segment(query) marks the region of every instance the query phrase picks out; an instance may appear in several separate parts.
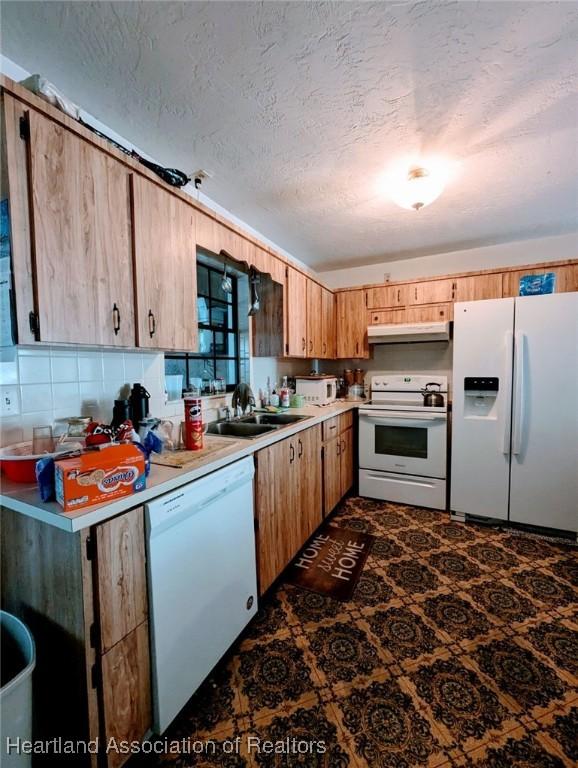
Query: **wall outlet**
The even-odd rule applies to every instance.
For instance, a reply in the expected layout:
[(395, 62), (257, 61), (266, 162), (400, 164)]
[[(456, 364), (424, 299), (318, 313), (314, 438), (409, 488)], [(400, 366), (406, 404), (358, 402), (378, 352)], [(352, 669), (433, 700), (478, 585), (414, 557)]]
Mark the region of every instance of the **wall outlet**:
[(0, 417), (15, 415), (20, 413), (18, 394), (16, 387), (1, 387), (0, 404)]

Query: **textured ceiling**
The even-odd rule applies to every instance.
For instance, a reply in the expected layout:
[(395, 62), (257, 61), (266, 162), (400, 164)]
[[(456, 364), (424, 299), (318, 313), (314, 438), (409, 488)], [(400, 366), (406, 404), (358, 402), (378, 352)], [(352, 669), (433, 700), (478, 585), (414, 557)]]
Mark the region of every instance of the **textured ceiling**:
[[(162, 162), (189, 171), (204, 167), (215, 174), (202, 188), (206, 194), (297, 257), (317, 268), (344, 267), (578, 230), (577, 82), (578, 78), (578, 4), (574, 2), (499, 2), (184, 2), (2, 2), (2, 46), (4, 54), (28, 70), (43, 73), (83, 107)], [(418, 213), (398, 208), (377, 187), (384, 170), (409, 153), (436, 154), (450, 159), (454, 174), (440, 200)]]

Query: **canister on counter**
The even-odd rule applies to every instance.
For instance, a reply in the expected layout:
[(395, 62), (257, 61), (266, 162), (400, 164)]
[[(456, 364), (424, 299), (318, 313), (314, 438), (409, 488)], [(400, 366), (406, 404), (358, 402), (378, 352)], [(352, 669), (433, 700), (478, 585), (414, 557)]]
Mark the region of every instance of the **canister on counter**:
[(204, 432), (202, 420), (202, 402), (201, 398), (195, 397), (188, 397), (184, 399), (185, 417), (185, 448), (188, 450), (202, 450), (203, 446), (203, 432)]

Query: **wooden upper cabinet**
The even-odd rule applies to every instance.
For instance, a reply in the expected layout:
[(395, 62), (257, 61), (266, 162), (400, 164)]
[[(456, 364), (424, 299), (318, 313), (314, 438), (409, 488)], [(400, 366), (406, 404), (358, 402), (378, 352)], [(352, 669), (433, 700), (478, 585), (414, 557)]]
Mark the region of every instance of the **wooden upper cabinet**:
[(252, 355), (256, 357), (284, 357), (284, 286), (274, 281), (269, 274), (262, 274), (260, 282), (260, 311), (251, 318), (252, 332)]
[(179, 198), (143, 177), (132, 175), (134, 252), (137, 306), (137, 337), (139, 346), (175, 350), (196, 351), (198, 339), (196, 301), (196, 243), (194, 209)]
[(455, 286), (454, 297), (456, 302), (501, 298), (502, 296), (502, 273), (492, 274), (483, 274), (456, 278), (454, 281)]
[(403, 307), (408, 303), (408, 293), (409, 285), (403, 284), (402, 285), (380, 286), (373, 288), (367, 289), (367, 308), (372, 309), (376, 308)]
[(129, 183), (129, 175), (126, 167), (58, 124), (31, 110), (29, 114), (30, 135), (28, 145), (31, 231), (39, 332), (37, 337), (40, 341), (119, 346), (135, 346)]
[(540, 268), (532, 269), (523, 269), (516, 271), (504, 272), (502, 278), (502, 293), (503, 297), (519, 296), (519, 282), (521, 277), (534, 274), (541, 274), (552, 272), (556, 274), (555, 293), (578, 291), (578, 264), (571, 264), (554, 267), (544, 266)]
[(367, 312), (365, 304), (365, 291), (361, 289), (347, 291), (341, 291), (336, 294), (336, 326), (337, 358), (363, 358), (369, 356), (367, 341)]
[(335, 297), (332, 292), (322, 287), (321, 293), (322, 329), (322, 352), (321, 357), (325, 359), (334, 359), (336, 355), (336, 314)]
[(214, 218), (199, 211), (195, 213), (196, 224), (195, 235), (196, 245), (212, 253), (219, 253), (221, 246), (219, 245), (218, 224)]
[(407, 304), (412, 305), (429, 304), (452, 301), (455, 289), (453, 280), (449, 279), (442, 279), (419, 282), (408, 284)]
[(314, 358), (319, 358), (323, 356), (322, 306), (322, 287), (314, 281), (306, 278), (307, 306), (307, 357)]
[(286, 283), (286, 320), (287, 328), (286, 353), (288, 357), (307, 357), (307, 277), (288, 265)]

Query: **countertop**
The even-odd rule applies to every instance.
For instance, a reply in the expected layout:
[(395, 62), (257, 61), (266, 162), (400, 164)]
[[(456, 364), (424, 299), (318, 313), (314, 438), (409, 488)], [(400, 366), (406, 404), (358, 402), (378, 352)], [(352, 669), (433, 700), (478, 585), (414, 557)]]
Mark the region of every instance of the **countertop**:
[[(249, 440), (230, 438), (230, 447), (220, 451), (217, 456), (208, 455), (206, 461), (196, 464), (194, 468), (173, 468), (152, 463), (145, 490), (108, 503), (65, 512), (57, 502), (42, 503), (36, 484), (18, 484), (2, 478), (0, 504), (5, 507), (70, 532), (75, 532), (99, 523), (195, 480), (279, 441), (318, 424), (338, 414), (357, 409), (362, 402), (342, 400), (324, 407), (311, 406), (290, 410), (291, 414), (309, 416), (304, 420)], [(215, 438), (211, 435), (204, 435), (208, 445)], [(221, 443), (224, 437), (218, 436)]]

